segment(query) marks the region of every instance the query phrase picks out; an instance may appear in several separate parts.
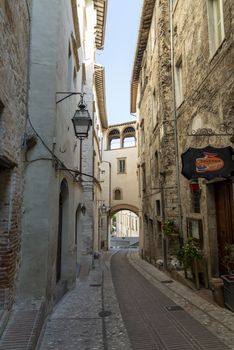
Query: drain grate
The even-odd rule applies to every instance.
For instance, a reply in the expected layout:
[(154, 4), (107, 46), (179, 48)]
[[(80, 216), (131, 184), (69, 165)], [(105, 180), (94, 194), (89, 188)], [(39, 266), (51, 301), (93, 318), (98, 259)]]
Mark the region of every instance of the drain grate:
[(100, 287), (102, 285), (100, 284), (90, 284), (90, 287)]
[(6, 327), (5, 332), (0, 341), (0, 350), (26, 350), (35, 349), (42, 326), (43, 322), (44, 308), (43, 304), (40, 308), (36, 308), (31, 310), (22, 310), (20, 309), (13, 312), (11, 318)]
[(164, 280), (160, 282), (166, 284), (173, 283), (173, 280)]
[(101, 313), (100, 311), (98, 315), (101, 317), (107, 317), (112, 315), (112, 312), (108, 311), (101, 311)]
[(167, 311), (180, 311), (184, 309), (180, 306), (178, 305), (170, 305), (172, 306), (167, 306), (165, 307)]

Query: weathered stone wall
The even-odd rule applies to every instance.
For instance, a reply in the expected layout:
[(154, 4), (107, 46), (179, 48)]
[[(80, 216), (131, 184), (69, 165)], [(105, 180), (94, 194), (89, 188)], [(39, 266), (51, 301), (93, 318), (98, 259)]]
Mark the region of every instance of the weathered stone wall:
[[(175, 62), (180, 58), (182, 59), (184, 100), (177, 110), (179, 156), (189, 147), (201, 148), (210, 145), (217, 147), (234, 146), (231, 142), (231, 136), (206, 136), (200, 137), (187, 135), (200, 128), (208, 128), (219, 134), (225, 133), (221, 128), (221, 124), (226, 123), (233, 127), (234, 121), (233, 97), (234, 93), (234, 65), (233, 61), (234, 53), (233, 42), (234, 2), (226, 0), (223, 1), (224, 39), (215, 52), (212, 51), (209, 35), (209, 20), (207, 2), (202, 0), (195, 2), (191, 0), (187, 1), (178, 0), (173, 13), (174, 48)], [(217, 245), (215, 207), (215, 200), (211, 184), (204, 180), (199, 180), (201, 190), (200, 213), (195, 213), (191, 208), (189, 181), (181, 175), (180, 179), (181, 187), (181, 201), (183, 205), (183, 227), (184, 237), (187, 237), (186, 219), (190, 217), (202, 220), (204, 247), (204, 252), (208, 259), (209, 274), (218, 274), (217, 268), (211, 271), (217, 256)]]
[(6, 0), (0, 2), (0, 77), (1, 81), (0, 88), (0, 199), (1, 197), (0, 206), (0, 308), (9, 308), (14, 300), (14, 287), (19, 265), (19, 259), (21, 228), (22, 177), (22, 171), (24, 148), (23, 150), (24, 135), (26, 119), (27, 75), (28, 40), (29, 26), (29, 19), (26, 1), (10, 1)]
[[(170, 218), (177, 221), (178, 211), (178, 205), (177, 192), (175, 176), (175, 154), (173, 124), (171, 78), (170, 37), (169, 28), (170, 30), (168, 1), (156, 1), (147, 46), (143, 57), (141, 76), (138, 92), (139, 108), (139, 128), (140, 146), (141, 152), (139, 161), (141, 166), (141, 180), (143, 183), (143, 168), (145, 168), (145, 177), (146, 185), (141, 194), (143, 227), (144, 243), (144, 251), (145, 257), (151, 260), (156, 260), (162, 256), (162, 231), (161, 226), (163, 221)], [(156, 200), (160, 205), (160, 212), (156, 208)], [(142, 133), (144, 133), (144, 140), (140, 140), (143, 138)]]
[[(160, 250), (162, 228), (161, 223), (168, 219), (172, 219), (181, 225), (181, 234), (186, 240), (188, 235), (187, 218), (202, 219), (204, 252), (208, 260), (209, 275), (217, 273), (217, 236), (214, 189), (206, 180), (198, 180), (201, 190), (200, 213), (192, 211), (191, 195), (188, 181), (181, 174), (181, 154), (189, 147), (203, 147), (209, 144), (218, 147), (232, 146), (231, 135), (204, 137), (189, 136), (194, 129), (208, 128), (219, 134), (226, 133), (221, 128), (221, 124), (225, 123), (229, 125), (229, 134), (234, 123), (233, 98), (234, 85), (233, 46), (233, 38), (234, 4), (229, 1), (223, 1), (224, 38), (215, 51), (211, 45), (210, 29), (211, 21), (208, 15), (208, 2), (203, 0), (193, 1), (178, 0), (174, 2), (171, 23), (169, 15), (169, 1), (156, 1), (150, 31), (147, 39), (147, 46), (143, 56), (141, 74), (138, 89), (138, 102), (139, 156), (140, 180), (142, 184), (141, 195), (141, 225), (143, 232), (140, 242), (146, 257), (151, 260), (163, 253)], [(174, 90), (172, 71), (175, 79), (175, 66), (182, 62), (182, 75), (183, 99), (177, 107), (173, 100)], [(171, 68), (171, 57), (175, 58)], [(145, 186), (144, 183), (144, 168), (145, 170)], [(171, 32), (173, 40), (169, 38)], [(175, 130), (178, 134), (176, 139)]]

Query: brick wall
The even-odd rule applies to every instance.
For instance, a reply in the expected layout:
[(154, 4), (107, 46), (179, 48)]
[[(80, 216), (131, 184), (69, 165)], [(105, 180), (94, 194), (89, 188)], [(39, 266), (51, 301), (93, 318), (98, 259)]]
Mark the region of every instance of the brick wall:
[(10, 308), (14, 298), (14, 290), (19, 264), (21, 217), (22, 187), (23, 152), (22, 145), (26, 115), (27, 70), (27, 65), (28, 16), (26, 1), (9, 1), (5, 0), (0, 2), (0, 77), (1, 81), (0, 90), (0, 194), (1, 201), (0, 202), (0, 308)]

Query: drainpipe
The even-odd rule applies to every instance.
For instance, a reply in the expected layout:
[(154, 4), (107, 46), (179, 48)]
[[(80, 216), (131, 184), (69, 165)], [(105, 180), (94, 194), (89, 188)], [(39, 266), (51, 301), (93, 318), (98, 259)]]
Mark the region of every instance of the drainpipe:
[[(27, 86), (26, 93), (26, 109), (25, 128), (25, 134), (26, 136), (27, 129), (27, 125), (29, 117), (29, 98), (30, 80), (30, 73), (31, 55), (31, 16), (28, 0), (25, 0), (25, 4), (27, 8), (28, 20), (28, 41), (27, 60), (27, 75), (26, 82)], [(33, 6), (33, 0), (31, 3), (31, 10)]]
[(169, 0), (170, 18), (170, 32), (171, 54), (171, 63), (172, 85), (172, 99), (173, 97), (172, 105), (173, 111), (174, 133), (175, 152), (176, 168), (176, 177), (177, 187), (178, 209), (179, 229), (180, 231), (180, 246), (182, 245), (183, 239), (182, 217), (181, 197), (180, 196), (180, 176), (179, 159), (178, 138), (177, 119), (177, 115), (175, 89), (175, 85), (174, 64), (174, 38), (173, 17), (173, 1)]
[[(164, 173), (160, 173), (161, 176), (160, 181), (161, 202), (161, 212), (162, 222), (164, 222), (165, 218), (165, 202), (164, 193), (165, 177)], [(167, 268), (167, 244), (165, 236), (163, 230), (162, 231), (162, 244), (163, 262), (163, 266), (166, 271)]]

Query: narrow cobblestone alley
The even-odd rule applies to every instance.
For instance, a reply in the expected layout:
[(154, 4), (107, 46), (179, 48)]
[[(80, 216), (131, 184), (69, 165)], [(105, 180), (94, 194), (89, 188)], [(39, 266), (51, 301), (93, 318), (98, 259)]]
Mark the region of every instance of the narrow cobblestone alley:
[(41, 345), (40, 350), (58, 349), (69, 350), (75, 349), (86, 350), (102, 349), (107, 350), (126, 350), (130, 349), (143, 350), (180, 349), (178, 350), (202, 349), (206, 350), (211, 349), (221, 350), (228, 349), (234, 349), (234, 328), (233, 315), (230, 311), (215, 306), (197, 295), (191, 290), (175, 281), (168, 283), (168, 276), (151, 265), (139, 258), (138, 251), (105, 253), (100, 260), (95, 260), (95, 268), (88, 274), (81, 274), (75, 289), (66, 295), (58, 305), (49, 319)]

